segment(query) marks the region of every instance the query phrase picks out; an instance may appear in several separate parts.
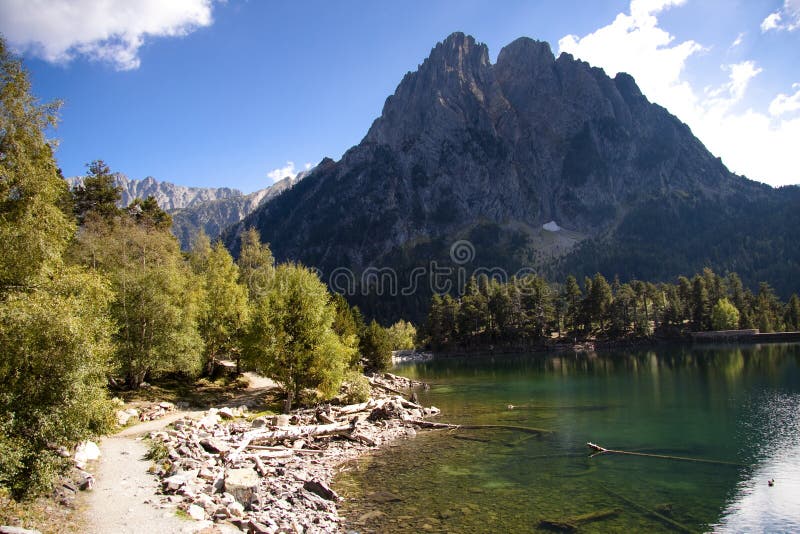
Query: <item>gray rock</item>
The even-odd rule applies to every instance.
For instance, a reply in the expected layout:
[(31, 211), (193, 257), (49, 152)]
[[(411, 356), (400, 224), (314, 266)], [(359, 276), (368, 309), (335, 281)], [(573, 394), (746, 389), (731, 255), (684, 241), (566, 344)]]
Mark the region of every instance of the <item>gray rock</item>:
[(213, 438), (205, 438), (200, 441), (200, 445), (206, 450), (213, 453), (226, 453), (231, 450), (230, 446), (221, 439)]
[(203, 508), (195, 504), (191, 504), (187, 509), (187, 514), (193, 519), (197, 521), (201, 521), (205, 520), (206, 514)]
[(254, 418), (251, 424), (252, 428), (262, 428), (266, 426), (267, 424), (267, 418), (264, 416)]

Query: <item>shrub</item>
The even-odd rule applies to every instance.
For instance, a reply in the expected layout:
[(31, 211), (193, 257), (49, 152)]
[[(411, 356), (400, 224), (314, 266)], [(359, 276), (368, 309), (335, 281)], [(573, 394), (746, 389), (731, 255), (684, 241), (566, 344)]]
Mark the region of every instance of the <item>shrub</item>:
[(368, 379), (364, 374), (357, 370), (349, 370), (345, 375), (341, 389), (343, 403), (348, 404), (353, 404), (365, 402), (370, 398), (370, 387)]

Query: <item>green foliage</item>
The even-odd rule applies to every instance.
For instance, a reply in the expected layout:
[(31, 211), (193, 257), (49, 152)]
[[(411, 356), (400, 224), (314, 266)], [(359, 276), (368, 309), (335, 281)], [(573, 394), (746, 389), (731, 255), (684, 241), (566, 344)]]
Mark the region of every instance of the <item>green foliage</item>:
[(800, 331), (800, 298), (797, 294), (793, 294), (788, 302), (784, 316), (784, 322), (788, 331)]
[(403, 320), (399, 320), (387, 329), (388, 334), (392, 350), (411, 350), (415, 348), (415, 342), (417, 334), (416, 328), (409, 322)]
[(268, 244), (261, 242), (260, 236), (257, 230), (251, 228), (242, 233), (240, 251), (237, 263), (239, 267), (241, 283), (246, 286), (251, 300), (255, 301), (263, 297), (269, 287), (275, 273), (275, 261)]
[(82, 184), (74, 188), (72, 193), (73, 197), (75, 214), (79, 222), (83, 224), (87, 217), (95, 217), (110, 221), (121, 212), (116, 205), (121, 199), (121, 188), (114, 185), (114, 176), (103, 160), (95, 160), (87, 165), (89, 171)]
[[(585, 279), (582, 293), (574, 277), (568, 277), (563, 288), (554, 288), (541, 277), (529, 276), (502, 284), (491, 280), (467, 284), (467, 293), (459, 301), (449, 296), (434, 295), (431, 301), (427, 320), (423, 328), (423, 341), (434, 350), (448, 350), (499, 345), (524, 347), (531, 343), (546, 343), (559, 330), (562, 320), (566, 326), (566, 339), (573, 340), (580, 335), (588, 337), (597, 335), (612, 339), (653, 336), (674, 336), (688, 331), (707, 330), (724, 324), (726, 329), (749, 328), (754, 324), (765, 332), (797, 329), (800, 316), (800, 298), (792, 297), (787, 305), (783, 306), (769, 285), (762, 283), (757, 296), (744, 288), (735, 272), (722, 277), (707, 268), (690, 279), (680, 276), (675, 284), (656, 284), (636, 280), (623, 284), (616, 278), (610, 286), (601, 274)], [(488, 301), (485, 312), (475, 313), (476, 302)], [(713, 309), (709, 304), (710, 294), (719, 297)]]
[(166, 459), (169, 453), (169, 449), (165, 443), (159, 440), (153, 440), (150, 440), (147, 453), (145, 455), (145, 459), (155, 462), (158, 462)]
[(113, 225), (101, 220), (89, 220), (78, 235), (73, 253), (75, 258), (110, 279), (115, 298), (111, 306), (111, 313), (119, 328), (115, 336), (116, 350), (113, 362), (116, 371), (123, 374), (129, 387), (137, 388), (147, 376), (155, 376), (164, 372), (182, 372), (190, 375), (199, 372), (202, 362), (203, 343), (197, 328), (199, 303), (202, 296), (201, 285), (183, 260), (176, 239), (166, 231), (151, 227), (138, 225), (128, 217), (120, 217)]
[(58, 207), (67, 195), (67, 184), (60, 176), (49, 145), (43, 133), (47, 127), (55, 125), (59, 103), (40, 105), (30, 93), (30, 85), (27, 74), (18, 60), (11, 55), (4, 40), (0, 37), (0, 245), (0, 291), (15, 287), (26, 287), (35, 284), (43, 269), (50, 269), (58, 263), (74, 232), (74, 221)]
[(32, 495), (47, 488), (65, 462), (50, 450), (54, 444), (69, 446), (80, 440), (108, 429), (111, 423), (111, 407), (103, 387), (107, 361), (112, 349), (110, 337), (113, 327), (107, 316), (107, 307), (112, 297), (105, 280), (76, 267), (65, 268), (62, 256), (75, 231), (74, 219), (63, 209), (69, 204), (66, 183), (61, 177), (43, 132), (46, 127), (55, 124), (56, 105), (39, 105), (30, 94), (28, 78), (20, 63), (8, 53), (4, 39), (0, 38), (0, 429), (0, 486), (8, 488), (16, 498)]
[(391, 364), (391, 354), (392, 350), (391, 339), (387, 330), (373, 320), (363, 331), (360, 340), (360, 351), (363, 358), (368, 369), (376, 371), (382, 371), (388, 369)]
[(255, 303), (248, 335), (246, 339), (245, 352), (248, 363), (257, 371), (278, 381), (287, 394), (287, 410), (306, 388), (318, 388), (323, 396), (335, 395), (338, 391), (344, 373), (355, 349), (341, 340), (332, 329), (335, 311), (326, 288), (312, 271), (299, 265), (283, 264), (275, 269), (273, 278), (261, 297)]
[(738, 328), (740, 315), (738, 310), (728, 298), (722, 298), (717, 301), (712, 310), (711, 318), (712, 330), (733, 330)]
[(103, 278), (75, 267), (61, 271), (34, 291), (6, 293), (0, 303), (0, 346), (4, 347), (0, 365), (0, 437), (5, 458), (0, 464), (0, 484), (10, 487), (17, 496), (46, 488), (60, 461), (49, 449), (49, 444), (70, 444), (110, 429), (112, 410), (104, 388), (106, 364), (112, 352), (111, 338), (112, 326), (107, 313), (112, 296)]
[(342, 384), (342, 401), (346, 404), (353, 404), (365, 402), (370, 398), (370, 385), (368, 380), (363, 373), (352, 368), (345, 373)]
[(201, 282), (202, 292), (198, 325), (200, 334), (204, 341), (206, 373), (211, 374), (218, 359), (227, 355), (238, 357), (241, 351), (241, 339), (248, 321), (249, 310), (247, 289), (239, 283), (239, 269), (225, 247), (218, 240), (213, 247), (209, 246), (207, 237), (203, 233), (195, 243), (195, 247), (190, 255), (190, 263)]
[(138, 224), (160, 230), (169, 231), (172, 226), (172, 217), (167, 212), (160, 208), (155, 198), (149, 195), (145, 200), (137, 198), (133, 200), (130, 205), (125, 208), (126, 213)]

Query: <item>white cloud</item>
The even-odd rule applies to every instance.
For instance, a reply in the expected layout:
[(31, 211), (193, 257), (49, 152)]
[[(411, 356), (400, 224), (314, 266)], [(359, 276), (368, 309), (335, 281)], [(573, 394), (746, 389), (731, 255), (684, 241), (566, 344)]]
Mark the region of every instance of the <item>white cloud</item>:
[[(287, 177), (295, 177), (300, 171), (295, 168), (295, 163), (291, 161), (287, 161), (286, 166), (272, 170), (267, 173), (267, 177), (276, 182)], [(306, 171), (311, 169), (314, 166), (310, 163), (305, 163), (303, 167)]]
[(69, 62), (79, 56), (110, 63), (120, 70), (137, 69), (141, 63), (137, 53), (147, 37), (170, 37), (185, 36), (200, 27), (209, 26), (212, 22), (212, 0), (3, 0), (0, 4), (0, 32), (18, 48), (29, 51), (47, 61), (57, 63)]
[(762, 32), (767, 32), (773, 30), (783, 30), (792, 31), (800, 28), (800, 0), (784, 0), (784, 5), (780, 10), (770, 14), (762, 21), (761, 26)]
[(763, 33), (780, 27), (781, 15), (778, 11), (767, 16), (762, 22), (760, 27)]
[(583, 37), (568, 35), (559, 41), (560, 52), (567, 52), (604, 69), (611, 77), (622, 71), (631, 74), (649, 99), (665, 107), (691, 127), (696, 136), (733, 171), (773, 185), (800, 183), (800, 155), (795, 148), (800, 135), (800, 117), (788, 118), (782, 116), (800, 106), (800, 95), (779, 95), (773, 100), (769, 114), (741, 107), (746, 105), (745, 97), (749, 86), (762, 70), (752, 60), (723, 66), (728, 73), (728, 80), (716, 87), (697, 90), (685, 77), (686, 62), (695, 54), (706, 49), (692, 39), (678, 43), (670, 33), (659, 27), (657, 15), (669, 7), (683, 5), (683, 1), (632, 0), (629, 14), (621, 13), (609, 24)]
[(731, 45), (730, 48), (731, 49), (735, 48), (742, 44), (745, 36), (744, 32), (738, 34), (736, 38)]
[(795, 83), (792, 88), (797, 90), (793, 95), (780, 94), (776, 96), (769, 106), (769, 112), (773, 117), (777, 117), (800, 110), (800, 83)]

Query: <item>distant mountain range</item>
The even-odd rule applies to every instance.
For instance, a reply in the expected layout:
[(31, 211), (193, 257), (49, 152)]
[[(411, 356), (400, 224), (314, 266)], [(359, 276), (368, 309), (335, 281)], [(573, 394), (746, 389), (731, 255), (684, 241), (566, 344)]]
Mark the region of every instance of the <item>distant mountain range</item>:
[[(150, 177), (140, 180), (133, 180), (120, 173), (115, 173), (115, 183), (121, 190), (120, 206), (127, 206), (136, 198), (144, 199), (150, 196), (155, 198), (160, 207), (172, 215), (173, 219), (172, 231), (180, 241), (183, 249), (190, 248), (192, 240), (201, 227), (212, 240), (220, 236), (223, 230), (238, 222), (262, 204), (269, 201), (290, 188), (306, 175), (308, 171), (304, 171), (293, 177), (288, 176), (263, 189), (247, 194), (233, 188), (209, 188), (180, 186), (169, 182), (162, 182)], [(67, 178), (70, 188), (82, 183), (83, 177)]]
[[(621, 73), (613, 78), (566, 53), (555, 58), (548, 44), (523, 37), (504, 47), (493, 65), (486, 46), (457, 32), (438, 44), (416, 71), (406, 74), (361, 142), (337, 161), (326, 159), (301, 182), (269, 203), (263, 204), (222, 235), (235, 253), (238, 235), (245, 226), (256, 226), (279, 260), (296, 260), (321, 269), (325, 278), (338, 268), (352, 269), (357, 280), (369, 268), (392, 268), (403, 278), (433, 262), (454, 268), (499, 267), (510, 273), (526, 267), (559, 279), (569, 272), (579, 276), (599, 271), (610, 277), (656, 280), (693, 273), (707, 265), (720, 272), (737, 271), (749, 285), (767, 279), (783, 294), (800, 289), (800, 191), (797, 187), (773, 188), (731, 173), (673, 114), (646, 99), (631, 76)], [(362, 283), (351, 297), (371, 315), (388, 320), (402, 316), (420, 319), (431, 295), (428, 287), (399, 297), (382, 294)], [(471, 252), (465, 259), (451, 257), (453, 244), (466, 241)]]

